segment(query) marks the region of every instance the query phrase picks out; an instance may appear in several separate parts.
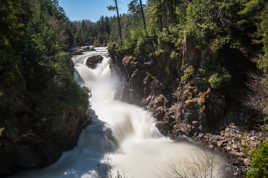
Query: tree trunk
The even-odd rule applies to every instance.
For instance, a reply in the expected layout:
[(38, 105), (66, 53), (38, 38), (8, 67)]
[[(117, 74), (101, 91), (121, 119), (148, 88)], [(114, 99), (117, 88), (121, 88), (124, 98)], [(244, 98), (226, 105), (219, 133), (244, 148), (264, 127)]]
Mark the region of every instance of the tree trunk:
[(122, 43), (122, 35), (121, 26), (119, 13), (117, 0), (114, 0), (115, 2), (117, 14), (118, 26), (119, 33), (120, 39), (121, 45)]
[(144, 29), (146, 33), (147, 36), (147, 30), (145, 17), (144, 12), (142, 1), (143, 0), (139, 0), (140, 4), (141, 14), (143, 19)]

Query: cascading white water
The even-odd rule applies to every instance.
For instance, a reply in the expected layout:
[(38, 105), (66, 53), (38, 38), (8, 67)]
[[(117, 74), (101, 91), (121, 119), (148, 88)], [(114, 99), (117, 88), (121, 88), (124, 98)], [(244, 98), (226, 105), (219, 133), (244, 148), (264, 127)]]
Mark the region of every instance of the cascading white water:
[[(93, 119), (93, 123), (84, 130), (80, 136), (78, 144), (74, 150), (64, 153), (60, 160), (50, 167), (36, 171), (27, 172), (15, 177), (20, 177), (25, 176), (31, 178), (41, 177), (48, 178), (93, 178), (102, 177), (109, 172), (109, 177), (115, 177), (118, 173), (128, 178), (174, 178), (183, 176), (186, 177), (223, 177), (224, 173), (223, 169), (225, 162), (221, 157), (213, 153), (204, 150), (194, 145), (184, 142), (175, 142), (161, 135), (155, 125), (155, 121), (150, 113), (136, 106), (128, 104), (115, 100), (115, 95), (120, 85), (120, 79), (113, 73), (111, 73), (108, 54), (106, 48), (96, 48), (96, 52), (89, 52), (83, 55), (72, 57), (76, 70), (75, 78), (79, 83), (78, 78), (84, 80), (80, 84), (89, 88), (92, 92), (92, 96), (90, 102), (98, 117)], [(94, 70), (88, 68), (85, 64), (88, 57), (95, 55), (101, 55), (105, 58)]]

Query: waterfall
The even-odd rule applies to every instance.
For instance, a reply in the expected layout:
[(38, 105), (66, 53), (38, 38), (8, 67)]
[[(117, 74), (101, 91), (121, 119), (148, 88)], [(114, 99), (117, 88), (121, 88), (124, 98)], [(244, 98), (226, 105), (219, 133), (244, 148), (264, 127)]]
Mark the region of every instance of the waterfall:
[[(225, 172), (224, 169), (225, 162), (222, 157), (212, 152), (203, 149), (195, 145), (185, 142), (175, 142), (164, 136), (159, 132), (155, 125), (155, 121), (150, 112), (146, 111), (140, 107), (115, 100), (115, 96), (121, 85), (120, 78), (110, 71), (110, 59), (106, 48), (96, 48), (96, 51), (86, 53), (72, 58), (76, 71), (74, 75), (75, 79), (84, 87), (88, 87), (92, 93), (90, 100), (91, 106), (98, 117), (93, 118), (93, 123), (84, 130), (79, 139), (78, 144), (73, 150), (64, 153), (60, 159), (54, 164), (49, 167), (40, 170), (25, 172), (15, 177), (25, 177), (34, 178), (38, 177), (49, 178), (84, 178), (113, 177), (119, 177), (134, 178), (153, 178), (206, 177), (210, 178), (224, 177)], [(94, 69), (90, 69), (85, 65), (87, 58), (95, 55), (100, 55), (104, 57), (103, 61)]]

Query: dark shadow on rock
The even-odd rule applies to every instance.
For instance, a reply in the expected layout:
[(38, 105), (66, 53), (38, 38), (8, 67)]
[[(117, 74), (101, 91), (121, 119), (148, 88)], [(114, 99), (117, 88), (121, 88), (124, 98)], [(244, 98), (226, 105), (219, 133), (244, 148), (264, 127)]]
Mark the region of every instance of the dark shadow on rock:
[(224, 90), (220, 91), (225, 95), (226, 99), (225, 117), (219, 122), (217, 117), (215, 122), (212, 122), (212, 126), (217, 130), (220, 126), (225, 126), (231, 123), (235, 123), (239, 127), (246, 130), (255, 129), (258, 124), (262, 121), (263, 116), (261, 110), (263, 109), (258, 106), (258, 102), (261, 98), (260, 93), (256, 91), (260, 88), (259, 84), (259, 80), (260, 74), (254, 62), (250, 61), (249, 57), (245, 56), (240, 50), (234, 49), (225, 50), (220, 52), (219, 56), (222, 56), (220, 60), (223, 66), (225, 66), (232, 76), (230, 84)]

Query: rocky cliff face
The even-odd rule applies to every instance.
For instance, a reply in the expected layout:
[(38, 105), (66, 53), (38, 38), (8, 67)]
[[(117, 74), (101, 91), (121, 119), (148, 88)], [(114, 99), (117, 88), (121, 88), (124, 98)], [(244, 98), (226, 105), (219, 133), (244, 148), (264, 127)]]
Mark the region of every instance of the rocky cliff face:
[[(125, 56), (119, 53), (113, 47), (109, 51), (113, 60), (113, 69), (120, 73), (126, 82), (123, 99), (131, 103), (138, 104), (151, 111), (157, 120), (157, 126), (162, 133), (175, 139), (182, 136), (186, 136), (202, 143), (212, 149), (216, 149), (226, 153), (231, 158), (230, 162), (234, 165), (249, 165), (249, 150), (256, 147), (266, 135), (260, 129), (256, 127), (256, 123), (262, 117), (258, 109), (260, 107), (259, 98), (261, 98), (259, 94), (251, 95), (246, 99), (247, 103), (251, 103), (246, 106), (241, 104), (235, 93), (238, 92), (244, 93), (239, 84), (236, 88), (237, 81), (235, 77), (230, 83), (233, 93), (228, 93), (228, 86), (218, 89), (214, 89), (206, 83), (196, 80), (186, 81), (182, 79), (187, 72), (180, 72), (181, 63), (177, 60), (172, 60), (169, 56), (164, 53), (152, 57), (147, 55), (154, 50), (149, 41), (143, 49), (148, 51), (143, 52), (138, 56)], [(200, 68), (208, 63), (214, 56), (206, 52), (202, 52), (189, 47), (184, 56), (186, 65)], [(244, 79), (247, 82), (254, 85), (257, 79), (251, 78), (250, 80)], [(237, 172), (236, 174), (242, 175), (246, 172)], [(259, 88), (255, 85), (253, 91)], [(234, 69), (235, 72), (242, 72)]]
[(44, 137), (45, 136), (39, 136), (33, 133), (30, 135), (24, 135), (19, 138), (14, 142), (10, 142), (10, 140), (3, 138), (1, 138), (2, 147), (0, 153), (2, 160), (0, 164), (0, 176), (6, 176), (11, 175), (17, 172), (22, 170), (42, 168), (51, 164), (58, 160), (63, 152), (72, 149), (76, 144), (79, 136), (83, 128), (89, 124), (92, 119), (88, 116), (84, 116), (79, 113), (70, 111), (66, 111), (62, 117), (64, 128), (59, 131), (57, 135)]

